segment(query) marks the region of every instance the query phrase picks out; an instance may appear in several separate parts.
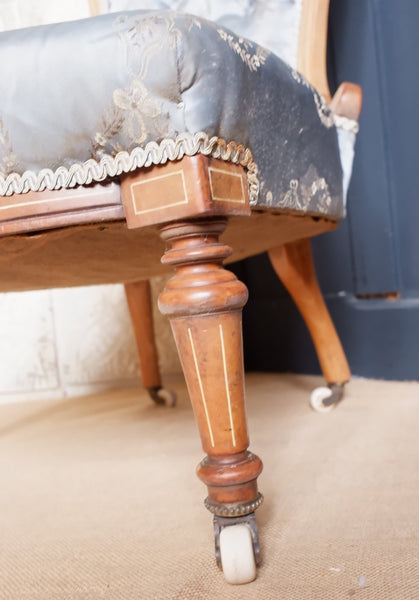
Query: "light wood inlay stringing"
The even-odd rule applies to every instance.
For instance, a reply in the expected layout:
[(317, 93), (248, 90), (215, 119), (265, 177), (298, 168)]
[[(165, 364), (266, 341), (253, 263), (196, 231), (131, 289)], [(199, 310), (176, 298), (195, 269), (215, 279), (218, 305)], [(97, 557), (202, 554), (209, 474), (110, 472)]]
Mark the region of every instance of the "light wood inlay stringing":
[(224, 377), (226, 389), (226, 393), (228, 406), (229, 417), (232, 437), (232, 442), (234, 447), (236, 447), (236, 441), (234, 424), (233, 419), (232, 409), (229, 385), (226, 356), (222, 324), (219, 324), (219, 330), (221, 346), (223, 365)]
[[(188, 198), (183, 170), (180, 170), (170, 173), (148, 178), (131, 184), (131, 196), (135, 215), (141, 215), (147, 213), (164, 211), (165, 209), (188, 204)], [(159, 202), (160, 198), (159, 191), (161, 180), (171, 178), (170, 184), (171, 196), (169, 202), (165, 196), (162, 203)]]
[(195, 368), (199, 385), (201, 396), (203, 404), (209, 433), (212, 447), (215, 447), (214, 438), (211, 424), (209, 416), (207, 404), (203, 387), (202, 379), (200, 373), (196, 353), (191, 330), (192, 329), (188, 328), (188, 334), (190, 342), (194, 363)]
[(243, 183), (243, 175), (239, 173), (235, 173), (226, 170), (213, 167), (208, 167), (208, 173), (212, 201), (245, 204), (246, 200), (245, 191)]

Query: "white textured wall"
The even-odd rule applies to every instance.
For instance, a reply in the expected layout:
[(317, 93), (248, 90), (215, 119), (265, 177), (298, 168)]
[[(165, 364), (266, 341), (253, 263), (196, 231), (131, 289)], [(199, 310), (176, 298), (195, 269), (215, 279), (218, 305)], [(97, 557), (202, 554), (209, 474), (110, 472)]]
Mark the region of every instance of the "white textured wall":
[[(123, 287), (116, 285), (16, 293), (0, 294), (0, 403), (33, 398), (62, 397), (70, 395), (94, 392), (104, 388), (139, 383), (137, 354)], [(38, 24), (89, 17), (89, 0), (0, 0), (0, 29), (4, 30)], [(167, 320), (155, 312), (156, 331), (161, 367), (164, 374), (180, 371), (173, 340)], [(163, 279), (153, 281), (154, 297), (163, 284)]]
[(6, 30), (64, 21), (73, 20), (90, 16), (90, 9), (88, 0), (0, 0), (0, 30)]
[[(61, 397), (95, 392), (105, 388), (139, 384), (138, 358), (123, 287), (119, 284), (79, 288), (0, 294), (0, 403), (38, 398)], [(156, 333), (162, 374), (178, 373), (180, 368), (171, 332), (166, 319), (155, 310)], [(153, 281), (153, 296), (157, 295), (164, 281), (160, 278)]]

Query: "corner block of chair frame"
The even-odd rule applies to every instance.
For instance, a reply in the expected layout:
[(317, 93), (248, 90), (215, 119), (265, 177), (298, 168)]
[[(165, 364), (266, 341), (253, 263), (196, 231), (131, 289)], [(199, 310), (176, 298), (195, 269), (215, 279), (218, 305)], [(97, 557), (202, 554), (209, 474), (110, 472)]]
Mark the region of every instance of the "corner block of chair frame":
[(127, 228), (135, 228), (199, 216), (221, 216), (250, 215), (249, 196), (245, 169), (240, 165), (200, 155), (184, 156), (181, 160), (139, 170), (121, 177), (121, 189), (127, 224)]

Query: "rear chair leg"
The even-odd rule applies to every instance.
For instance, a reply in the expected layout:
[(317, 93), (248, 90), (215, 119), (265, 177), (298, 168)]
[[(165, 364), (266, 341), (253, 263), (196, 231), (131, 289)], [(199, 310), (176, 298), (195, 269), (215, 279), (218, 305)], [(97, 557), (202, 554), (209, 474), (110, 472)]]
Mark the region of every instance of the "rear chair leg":
[(150, 282), (147, 280), (130, 283), (125, 284), (125, 291), (138, 351), (142, 383), (155, 403), (170, 406), (176, 405), (176, 396), (173, 392), (162, 387), (153, 323)]
[(268, 252), (273, 268), (292, 297), (305, 321), (312, 338), (323, 374), (328, 384), (328, 388), (320, 387), (313, 391), (310, 401), (312, 408), (320, 412), (326, 412), (330, 410), (342, 399), (344, 385), (350, 378), (350, 369), (342, 346), (319, 287), (315, 271), (309, 238), (275, 247)]

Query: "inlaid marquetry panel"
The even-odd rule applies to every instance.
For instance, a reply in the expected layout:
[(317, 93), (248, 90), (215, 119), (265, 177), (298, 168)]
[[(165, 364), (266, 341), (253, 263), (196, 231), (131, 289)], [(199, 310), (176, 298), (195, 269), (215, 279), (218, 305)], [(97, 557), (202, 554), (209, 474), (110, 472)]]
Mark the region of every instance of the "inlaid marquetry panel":
[(215, 159), (210, 159), (201, 155), (197, 155), (177, 161), (155, 166), (125, 175), (121, 179), (122, 198), (128, 227), (132, 228), (161, 223), (201, 215), (250, 215), (250, 209), (246, 174), (244, 168), (239, 165)]
[(210, 194), (213, 201), (219, 202), (236, 203), (244, 205), (246, 203), (245, 180), (244, 180), (241, 172), (233, 172), (221, 168), (209, 167), (208, 172), (210, 188)]

